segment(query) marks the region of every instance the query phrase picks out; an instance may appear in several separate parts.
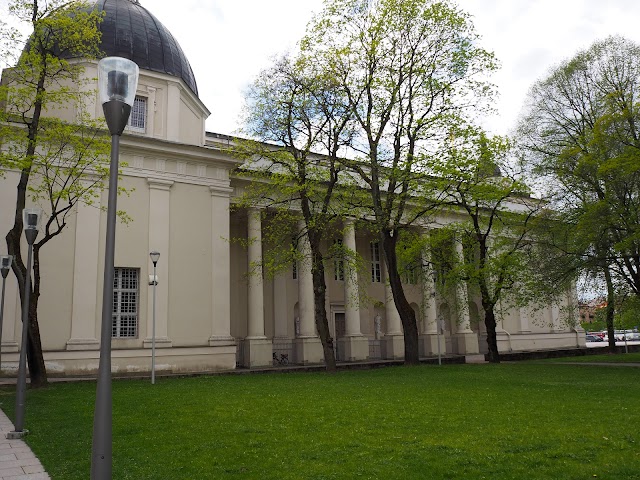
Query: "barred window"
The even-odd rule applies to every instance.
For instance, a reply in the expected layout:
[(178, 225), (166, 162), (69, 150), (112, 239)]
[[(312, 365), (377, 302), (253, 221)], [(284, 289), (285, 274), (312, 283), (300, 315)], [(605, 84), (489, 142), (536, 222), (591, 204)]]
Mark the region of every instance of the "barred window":
[(138, 310), (139, 288), (139, 270), (134, 268), (115, 268), (113, 296), (112, 325), (112, 337), (117, 338), (135, 338), (138, 334)]
[(139, 131), (145, 131), (146, 127), (147, 109), (147, 97), (136, 96), (131, 110), (129, 121), (129, 126), (133, 129)]
[(380, 251), (379, 242), (371, 242), (371, 264), (372, 282), (377, 283), (381, 283), (381, 270)]

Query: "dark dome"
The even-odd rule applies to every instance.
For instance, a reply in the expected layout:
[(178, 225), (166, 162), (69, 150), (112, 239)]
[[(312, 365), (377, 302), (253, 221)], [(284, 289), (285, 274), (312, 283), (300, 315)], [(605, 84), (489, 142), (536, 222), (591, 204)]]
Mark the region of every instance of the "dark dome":
[(198, 93), (196, 81), (188, 60), (178, 43), (162, 23), (158, 20), (136, 0), (96, 0), (95, 4), (99, 11), (105, 11), (105, 16), (99, 28), (102, 33), (102, 38), (100, 48), (107, 56), (117, 56), (129, 59), (136, 63), (140, 68), (170, 75), (181, 78), (190, 89), (197, 95)]

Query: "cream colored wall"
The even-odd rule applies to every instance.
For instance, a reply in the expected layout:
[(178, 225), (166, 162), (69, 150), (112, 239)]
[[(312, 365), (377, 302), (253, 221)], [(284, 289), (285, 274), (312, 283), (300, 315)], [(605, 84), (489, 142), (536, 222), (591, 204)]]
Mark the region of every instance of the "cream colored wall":
[(199, 115), (194, 104), (184, 98), (181, 98), (179, 116), (179, 137), (181, 142), (197, 145), (203, 143), (204, 120), (201, 115)]
[(176, 183), (171, 187), (170, 228), (170, 249), (168, 253), (170, 264), (169, 297), (168, 335), (174, 346), (206, 345), (211, 334), (211, 321), (212, 311), (211, 292), (212, 288), (211, 271), (212, 260), (211, 251), (211, 197), (208, 187)]
[[(72, 314), (75, 232), (77, 226), (73, 215), (61, 234), (49, 241), (40, 251), (41, 259), (41, 295), (38, 308), (38, 317), (43, 349), (48, 350), (59, 350), (64, 349), (71, 333), (71, 318)], [(42, 233), (38, 236), (42, 238)]]

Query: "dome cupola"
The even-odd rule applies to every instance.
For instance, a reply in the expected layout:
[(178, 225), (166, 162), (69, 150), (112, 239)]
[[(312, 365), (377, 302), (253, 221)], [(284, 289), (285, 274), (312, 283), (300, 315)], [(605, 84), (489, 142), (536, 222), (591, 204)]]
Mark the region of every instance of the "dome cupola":
[(95, 0), (95, 8), (106, 13), (99, 27), (102, 34), (100, 48), (105, 56), (117, 56), (126, 58), (136, 63), (140, 69), (162, 73), (181, 78), (197, 97), (198, 92), (196, 81), (190, 64), (181, 47), (167, 28), (136, 0)]

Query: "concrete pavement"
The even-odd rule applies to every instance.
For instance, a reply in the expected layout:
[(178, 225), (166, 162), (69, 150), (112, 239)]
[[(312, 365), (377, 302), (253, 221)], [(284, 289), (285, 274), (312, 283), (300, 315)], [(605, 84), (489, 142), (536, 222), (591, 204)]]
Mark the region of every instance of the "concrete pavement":
[(10, 440), (6, 439), (6, 434), (15, 428), (12, 423), (2, 410), (0, 410), (0, 480), (49, 480), (50, 476), (45, 471), (42, 465), (27, 445), (23, 440)]

